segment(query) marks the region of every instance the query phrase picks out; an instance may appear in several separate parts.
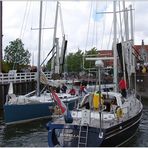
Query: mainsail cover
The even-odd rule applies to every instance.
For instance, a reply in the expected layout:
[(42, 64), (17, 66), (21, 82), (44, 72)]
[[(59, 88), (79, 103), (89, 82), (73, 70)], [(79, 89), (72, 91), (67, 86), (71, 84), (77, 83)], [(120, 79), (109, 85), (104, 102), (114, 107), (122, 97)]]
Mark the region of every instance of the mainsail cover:
[[(123, 56), (122, 49), (122, 45), (123, 44), (119, 43), (117, 45), (117, 50), (119, 58), (119, 60), (121, 67), (122, 75), (124, 73), (123, 66)], [(125, 69), (126, 77), (127, 79), (127, 74), (128, 76), (127, 71), (126, 63), (124, 63), (125, 65)]]

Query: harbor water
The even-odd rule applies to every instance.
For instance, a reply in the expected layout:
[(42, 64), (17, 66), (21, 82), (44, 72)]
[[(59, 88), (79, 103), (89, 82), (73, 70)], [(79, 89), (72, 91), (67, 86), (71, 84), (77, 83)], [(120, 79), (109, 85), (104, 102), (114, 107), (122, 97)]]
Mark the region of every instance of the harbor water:
[[(2, 112), (1, 111), (0, 126), (0, 147), (48, 147), (48, 133), (46, 129), (46, 124), (50, 119), (43, 120), (20, 124), (8, 126), (5, 126), (5, 124), (3, 118)], [(122, 146), (131, 147), (148, 147), (148, 137), (147, 139), (148, 131), (148, 98), (144, 98), (143, 97), (142, 102), (144, 106), (142, 118), (138, 129), (136, 133), (132, 139), (131, 139), (125, 144)]]

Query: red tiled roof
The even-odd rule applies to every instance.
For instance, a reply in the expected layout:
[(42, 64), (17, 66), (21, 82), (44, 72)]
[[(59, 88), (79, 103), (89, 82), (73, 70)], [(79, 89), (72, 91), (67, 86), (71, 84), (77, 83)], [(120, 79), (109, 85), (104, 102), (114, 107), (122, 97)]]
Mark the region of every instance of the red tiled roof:
[[(138, 52), (139, 52), (142, 46), (143, 45), (134, 45), (134, 49)], [(144, 45), (144, 49), (148, 51), (148, 45)]]
[(107, 56), (108, 57), (112, 57), (113, 55), (113, 50), (99, 50), (98, 53), (99, 57), (103, 57)]

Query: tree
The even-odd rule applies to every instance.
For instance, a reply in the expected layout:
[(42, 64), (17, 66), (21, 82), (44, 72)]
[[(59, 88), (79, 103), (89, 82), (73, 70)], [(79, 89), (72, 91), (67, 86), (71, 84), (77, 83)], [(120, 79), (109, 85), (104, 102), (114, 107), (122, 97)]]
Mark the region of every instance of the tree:
[(24, 49), (24, 45), (21, 40), (22, 39), (17, 38), (16, 40), (9, 42), (11, 43), (7, 46), (6, 47), (4, 50), (5, 54), (4, 56), (4, 60), (9, 63), (12, 63), (14, 67), (15, 63), (17, 65), (28, 65), (30, 63), (30, 59), (31, 53), (30, 55), (29, 51)]
[(79, 48), (78, 51), (75, 53), (69, 53), (69, 55), (67, 57), (67, 68), (69, 72), (78, 72), (82, 71), (83, 57), (82, 59), (83, 55), (83, 53)]
[[(90, 49), (92, 50), (86, 51), (85, 55), (88, 56), (86, 55), (91, 55), (91, 57), (98, 57), (98, 52), (96, 48), (94, 47), (95, 48)], [(88, 69), (89, 68), (95, 68), (95, 61), (85, 61), (84, 66), (84, 67)]]

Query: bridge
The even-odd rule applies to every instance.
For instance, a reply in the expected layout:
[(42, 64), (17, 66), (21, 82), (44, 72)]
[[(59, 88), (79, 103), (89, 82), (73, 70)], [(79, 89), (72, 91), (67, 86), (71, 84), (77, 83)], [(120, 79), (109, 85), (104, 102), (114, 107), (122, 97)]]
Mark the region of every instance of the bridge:
[[(11, 82), (18, 83), (29, 81), (34, 81), (32, 80), (36, 81), (36, 78), (37, 72), (29, 72), (17, 73), (14, 71), (12, 71), (8, 73), (0, 73), (0, 84), (7, 84)], [(46, 77), (49, 79), (51, 79), (51, 74), (49, 72), (45, 72)]]

